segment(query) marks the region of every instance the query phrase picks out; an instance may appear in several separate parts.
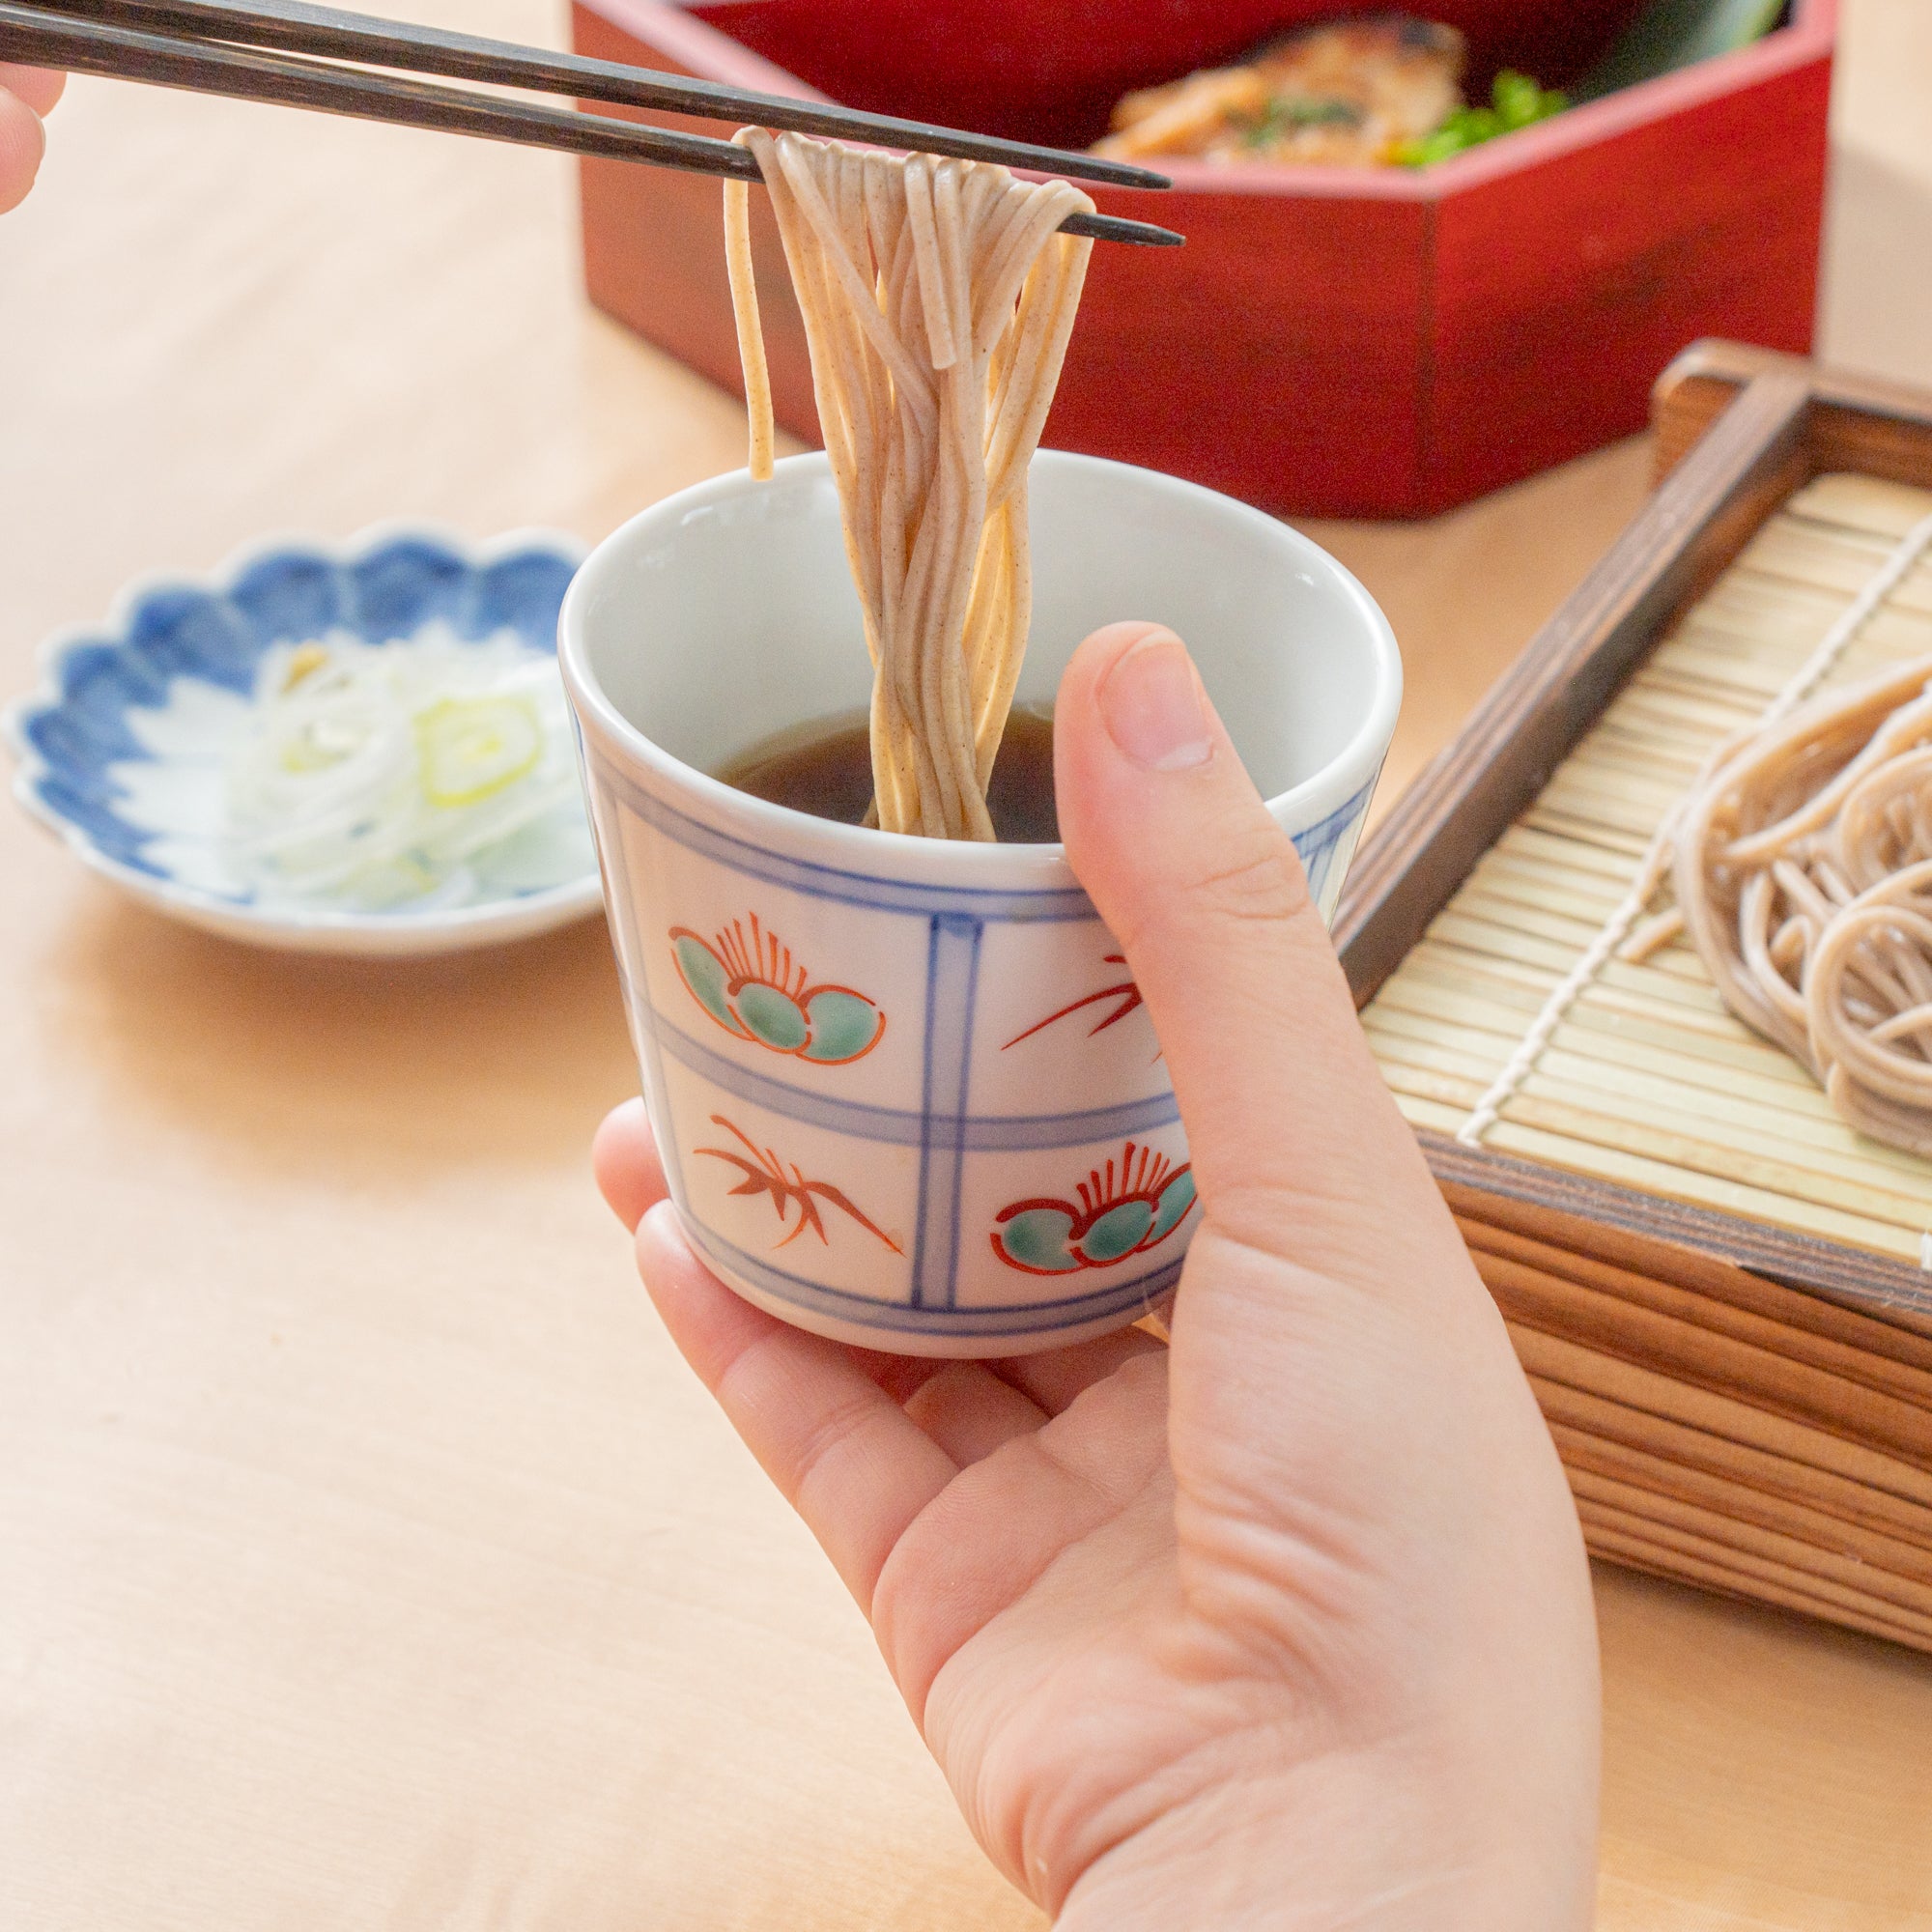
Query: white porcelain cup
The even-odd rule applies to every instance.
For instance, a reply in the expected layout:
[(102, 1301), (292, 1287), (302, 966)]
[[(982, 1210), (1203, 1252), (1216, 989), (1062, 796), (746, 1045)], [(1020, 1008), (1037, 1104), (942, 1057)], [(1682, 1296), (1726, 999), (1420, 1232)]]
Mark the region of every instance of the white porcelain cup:
[[(560, 664), (576, 716), (628, 1012), (672, 1195), (695, 1248), (734, 1291), (783, 1319), (841, 1340), (908, 1354), (998, 1356), (1055, 1346), (1133, 1321), (1173, 1288), (1198, 1213), (1178, 1108), (1151, 1024), (1119, 953), (1057, 845), (985, 845), (907, 838), (819, 820), (732, 790), (708, 774), (773, 732), (867, 705), (871, 678), (827, 463), (814, 454), (784, 461), (762, 486), (741, 471), (678, 494), (631, 521), (595, 550), (575, 579), (560, 618)], [(1390, 626), (1359, 582), (1309, 540), (1254, 509), (1199, 487), (1113, 462), (1042, 451), (1031, 470), (1035, 609), (1020, 702), (1047, 702), (1080, 639), (1115, 619), (1157, 619), (1184, 639), (1251, 774), (1297, 846), (1323, 916), (1330, 916), (1397, 719), (1402, 672)]]

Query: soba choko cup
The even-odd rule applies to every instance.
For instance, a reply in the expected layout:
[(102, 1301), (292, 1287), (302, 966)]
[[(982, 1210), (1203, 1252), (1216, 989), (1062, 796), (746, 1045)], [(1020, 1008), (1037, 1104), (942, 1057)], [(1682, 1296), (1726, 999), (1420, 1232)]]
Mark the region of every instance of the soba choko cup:
[[(1174, 1287), (1198, 1213), (1179, 1114), (1154, 1034), (1120, 954), (1057, 845), (985, 845), (908, 838), (822, 820), (740, 793), (708, 775), (770, 734), (866, 706), (871, 676), (825, 458), (782, 461), (765, 485), (740, 471), (677, 495), (632, 520), (595, 550), (575, 579), (560, 618), (560, 664), (576, 717), (630, 1023), (672, 1196), (694, 1247), (735, 1292), (792, 1323), (872, 1349), (931, 1355), (1001, 1355), (1059, 1345), (1133, 1321)], [(1402, 671), (1390, 627), (1359, 582), (1313, 543), (1268, 516), (1197, 486), (1111, 462), (1042, 451), (1032, 469), (1034, 626), (1018, 699), (1045, 704), (1080, 639), (1110, 620), (1158, 619), (1184, 639), (1251, 774), (1295, 843), (1324, 917), (1331, 914), (1397, 720)], [(1293, 1028), (1293, 989), (1284, 986), (1280, 1026)]]

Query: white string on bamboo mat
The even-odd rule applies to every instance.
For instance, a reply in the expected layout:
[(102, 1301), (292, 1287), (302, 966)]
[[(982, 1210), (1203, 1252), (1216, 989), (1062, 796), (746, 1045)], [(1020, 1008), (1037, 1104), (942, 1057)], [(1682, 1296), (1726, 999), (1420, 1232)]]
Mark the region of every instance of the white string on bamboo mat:
[[(1550, 993), (1525, 1035), (1456, 1135), (1460, 1142), (1475, 1148), (1535, 1068), (1557, 1027), (1631, 932), (1656, 894), (1670, 858), (1679, 807), (1667, 814), (1647, 847), (1631, 890), (1567, 975)], [(1814, 691), (1932, 542), (1932, 515), (1912, 527), (1758, 720), (1754, 729), (1761, 730), (1781, 721)], [(1921, 1249), (1921, 1265), (1932, 1268), (1932, 1234), (1926, 1235)]]

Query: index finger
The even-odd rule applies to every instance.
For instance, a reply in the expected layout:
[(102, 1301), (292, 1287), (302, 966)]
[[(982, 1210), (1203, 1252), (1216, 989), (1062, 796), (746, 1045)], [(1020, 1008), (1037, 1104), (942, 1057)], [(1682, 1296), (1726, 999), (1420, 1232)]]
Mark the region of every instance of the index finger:
[(634, 1098), (615, 1107), (598, 1127), (592, 1145), (592, 1163), (597, 1183), (608, 1205), (626, 1228), (635, 1232), (647, 1210), (669, 1193), (667, 1179), (642, 1098)]

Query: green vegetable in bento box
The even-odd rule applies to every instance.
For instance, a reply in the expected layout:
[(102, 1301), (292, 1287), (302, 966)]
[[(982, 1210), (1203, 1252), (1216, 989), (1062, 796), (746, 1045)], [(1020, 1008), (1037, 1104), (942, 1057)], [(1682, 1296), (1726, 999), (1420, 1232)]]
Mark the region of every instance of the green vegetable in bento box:
[(1402, 165), (1420, 167), (1447, 158), (1502, 134), (1550, 117), (1568, 105), (1568, 97), (1559, 91), (1543, 90), (1533, 78), (1507, 68), (1496, 74), (1492, 89), (1492, 105), (1457, 107), (1436, 128), (1420, 140), (1404, 143), (1396, 152), (1395, 159)]
[(1590, 99), (1754, 43), (1777, 25), (1784, 11), (1784, 0), (1650, 0), (1613, 45), (1577, 86), (1577, 99)]
[(1548, 117), (1564, 103), (1565, 97), (1555, 93), (1546, 94), (1531, 77), (1506, 68), (1495, 76), (1492, 89), (1494, 109), (1505, 130), (1526, 126)]

